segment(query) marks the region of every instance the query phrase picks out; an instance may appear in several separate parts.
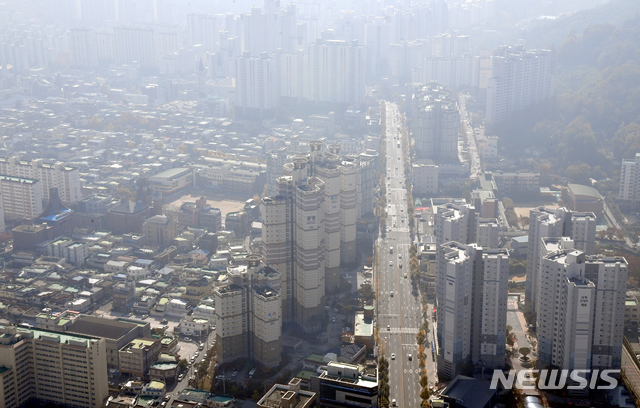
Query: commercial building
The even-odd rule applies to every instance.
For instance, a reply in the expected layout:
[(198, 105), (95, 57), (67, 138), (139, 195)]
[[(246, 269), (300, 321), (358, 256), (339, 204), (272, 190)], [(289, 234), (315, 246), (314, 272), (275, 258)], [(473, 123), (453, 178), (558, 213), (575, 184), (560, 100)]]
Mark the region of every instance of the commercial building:
[(135, 339), (119, 350), (120, 371), (125, 374), (129, 374), (135, 377), (144, 377), (147, 373), (152, 364), (156, 361), (161, 349), (161, 345), (160, 340), (154, 339)]
[(108, 396), (108, 388), (106, 350), (106, 341), (98, 337), (86, 336), (36, 329), (10, 326), (0, 328), (0, 397), (4, 407), (19, 407), (33, 399), (37, 399), (67, 406), (98, 408), (103, 406), (104, 401)]
[(412, 163), (413, 187), (413, 193), (419, 195), (424, 195), (437, 194), (438, 190), (439, 174), (439, 169), (437, 165), (433, 164), (417, 163)]
[(68, 328), (66, 332), (81, 335), (103, 338), (106, 343), (105, 353), (108, 368), (112, 368), (119, 369), (119, 351), (127, 344), (137, 338), (144, 338), (150, 336), (151, 331), (149, 323), (137, 321), (128, 321), (125, 319), (119, 319), (115, 320), (86, 315), (79, 315)]
[(444, 378), (453, 379), (465, 363), (481, 364), (488, 368), (498, 368), (504, 364), (509, 263), (508, 250), (484, 249), (473, 244), (466, 245), (455, 242), (448, 242), (438, 246), (437, 261), (436, 286), (438, 325), (437, 337), (438, 341), (438, 370)]
[(509, 117), (512, 112), (518, 111), (553, 97), (554, 93), (554, 78), (551, 72), (551, 66), (552, 52), (548, 50), (526, 50), (522, 44), (517, 46), (502, 46), (495, 50), (492, 57), (492, 75), (488, 82), (486, 101), (486, 113), (485, 118), (488, 124), (500, 123)]
[(416, 152), (419, 158), (426, 158), (433, 159), (439, 162), (458, 162), (458, 135), (460, 127), (460, 114), (458, 108), (457, 101), (453, 98), (450, 90), (436, 82), (414, 87), (411, 102)]
[(49, 200), (49, 193), (51, 188), (57, 188), (61, 199), (65, 202), (70, 203), (74, 203), (81, 199), (80, 177), (78, 167), (68, 166), (61, 162), (57, 162), (53, 164), (46, 163), (41, 159), (37, 159), (30, 161), (25, 161), (15, 157), (8, 158), (0, 158), (0, 174), (20, 178), (38, 180), (41, 190), (41, 198), (45, 200)]
[(377, 406), (378, 390), (378, 374), (377, 369), (367, 370), (361, 366), (331, 361), (324, 367), (319, 369), (316, 376), (311, 377), (310, 386), (310, 390), (317, 394), (319, 405), (325, 407), (359, 407), (366, 406), (373, 407)]
[(149, 183), (153, 191), (165, 195), (172, 194), (184, 188), (193, 184), (193, 171), (189, 168), (175, 168), (163, 171), (149, 178)]
[(38, 180), (27, 178), (23, 178), (4, 175), (0, 175), (0, 190), (4, 215), (10, 219), (22, 219), (26, 218), (35, 219), (43, 212), (42, 201), (42, 193), (41, 184)]
[(155, 215), (155, 216), (148, 218), (143, 224), (142, 230), (146, 240), (147, 244), (158, 246), (161, 248), (165, 248), (171, 245), (172, 240), (177, 236), (177, 223), (173, 217), (164, 215)]
[(540, 174), (536, 172), (523, 172), (507, 173), (499, 171), (501, 172), (488, 173), (486, 174), (491, 174), (496, 185), (499, 195), (503, 196), (511, 194), (525, 193), (532, 194), (538, 194), (540, 186), (539, 184)]
[(567, 187), (562, 189), (562, 199), (567, 203), (567, 207), (572, 211), (585, 212), (591, 212), (602, 217), (604, 205), (604, 199), (596, 189), (590, 186), (569, 183)]
[(271, 268), (263, 265), (261, 255), (249, 255), (247, 259), (248, 265), (228, 269), (229, 279), (228, 284), (216, 287), (214, 291), (216, 322), (216, 333), (217, 361), (222, 364), (241, 358), (250, 358), (263, 365), (271, 367), (279, 365), (281, 357), (282, 315), (282, 301), (279, 293), (280, 287), (280, 274)]

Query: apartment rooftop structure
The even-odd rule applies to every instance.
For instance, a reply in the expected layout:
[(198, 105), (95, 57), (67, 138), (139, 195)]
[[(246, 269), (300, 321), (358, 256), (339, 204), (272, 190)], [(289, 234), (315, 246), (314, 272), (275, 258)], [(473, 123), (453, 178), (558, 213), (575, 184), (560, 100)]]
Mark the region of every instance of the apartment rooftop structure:
[(274, 384), (272, 388), (258, 401), (257, 406), (259, 408), (309, 408), (317, 406), (317, 394), (314, 392), (302, 390), (300, 388), (300, 378), (292, 378), (287, 385), (279, 384)]
[(331, 361), (325, 366), (319, 369), (316, 375), (311, 378), (310, 389), (318, 395), (318, 401), (321, 406), (361, 406), (365, 404), (368, 406), (376, 406), (377, 402), (379, 386), (377, 369), (370, 372), (363, 367), (356, 365)]

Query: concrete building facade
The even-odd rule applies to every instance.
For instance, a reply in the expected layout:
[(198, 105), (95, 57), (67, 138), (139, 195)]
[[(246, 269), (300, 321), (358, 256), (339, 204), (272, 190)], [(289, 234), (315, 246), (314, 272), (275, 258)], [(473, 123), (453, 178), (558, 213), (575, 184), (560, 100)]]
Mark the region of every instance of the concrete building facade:
[(0, 378), (0, 397), (5, 407), (20, 407), (32, 398), (69, 406), (99, 408), (103, 406), (104, 401), (108, 396), (108, 383), (105, 339), (37, 329), (30, 329), (12, 326), (0, 328), (0, 365), (3, 369)]
[(49, 193), (51, 188), (57, 188), (61, 199), (65, 202), (70, 203), (74, 203), (78, 201), (82, 198), (80, 184), (79, 168), (66, 165), (60, 161), (53, 164), (45, 163), (43, 159), (37, 159), (29, 161), (21, 160), (17, 157), (12, 157), (8, 158), (0, 158), (0, 174), (14, 177), (38, 180), (40, 185), (42, 199), (49, 200)]
[(222, 364), (241, 358), (249, 358), (263, 365), (271, 367), (279, 364), (281, 359), (282, 315), (281, 281), (280, 274), (273, 269), (264, 265), (262, 255), (249, 255), (247, 268), (242, 267), (229, 269), (229, 284), (214, 288), (216, 329), (217, 361)]
[(438, 368), (441, 376), (451, 379), (455, 377), (466, 363), (480, 364), (488, 368), (501, 367), (504, 363), (508, 283), (509, 255), (507, 250), (484, 249), (474, 244), (466, 245), (451, 241), (438, 246), (436, 280), (438, 328), (437, 334), (438, 346)]
[(493, 124), (501, 122), (508, 118), (509, 114), (553, 97), (554, 93), (554, 78), (551, 72), (551, 66), (552, 52), (548, 50), (525, 50), (524, 46), (502, 46), (495, 50), (492, 57), (492, 75), (488, 82), (486, 101), (486, 123)]

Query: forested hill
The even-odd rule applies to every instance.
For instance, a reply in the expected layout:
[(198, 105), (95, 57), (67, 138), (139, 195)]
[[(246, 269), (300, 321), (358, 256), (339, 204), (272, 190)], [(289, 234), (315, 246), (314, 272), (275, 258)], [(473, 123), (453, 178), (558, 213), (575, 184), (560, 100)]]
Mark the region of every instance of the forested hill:
[[(622, 158), (633, 157), (640, 148), (640, 14), (618, 25), (607, 23), (587, 27), (580, 36), (569, 34), (555, 52), (556, 97), (553, 103), (546, 103), (515, 115), (511, 120), (495, 129), (505, 148), (523, 158), (523, 164), (546, 175), (551, 173), (569, 177), (572, 181), (580, 183), (588, 182), (588, 178), (602, 179), (608, 177), (616, 178)], [(534, 158), (529, 155), (533, 151), (538, 157)]]
[(531, 24), (531, 28), (525, 31), (520, 34), (526, 42), (528, 48), (546, 48), (552, 46), (557, 46), (562, 43), (567, 35), (572, 32), (579, 36), (589, 26), (606, 23), (621, 24), (626, 20), (640, 12), (640, 1), (636, 0), (612, 0), (604, 4), (592, 8), (567, 15), (562, 15), (553, 20), (540, 19)]

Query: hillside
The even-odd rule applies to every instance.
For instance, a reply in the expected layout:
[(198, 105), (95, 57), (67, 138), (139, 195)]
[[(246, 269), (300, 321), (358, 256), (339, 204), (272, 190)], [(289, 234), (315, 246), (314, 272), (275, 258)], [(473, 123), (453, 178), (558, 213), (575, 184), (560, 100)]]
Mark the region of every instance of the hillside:
[(553, 44), (553, 46), (559, 46), (572, 31), (576, 35), (581, 35), (587, 27), (604, 23), (621, 24), (626, 20), (640, 12), (640, 2), (636, 0), (613, 0), (603, 4), (599, 5), (593, 8), (568, 15), (562, 15), (553, 20), (538, 20), (532, 23), (530, 28), (523, 32), (521, 36), (526, 42), (528, 48), (546, 48)]

